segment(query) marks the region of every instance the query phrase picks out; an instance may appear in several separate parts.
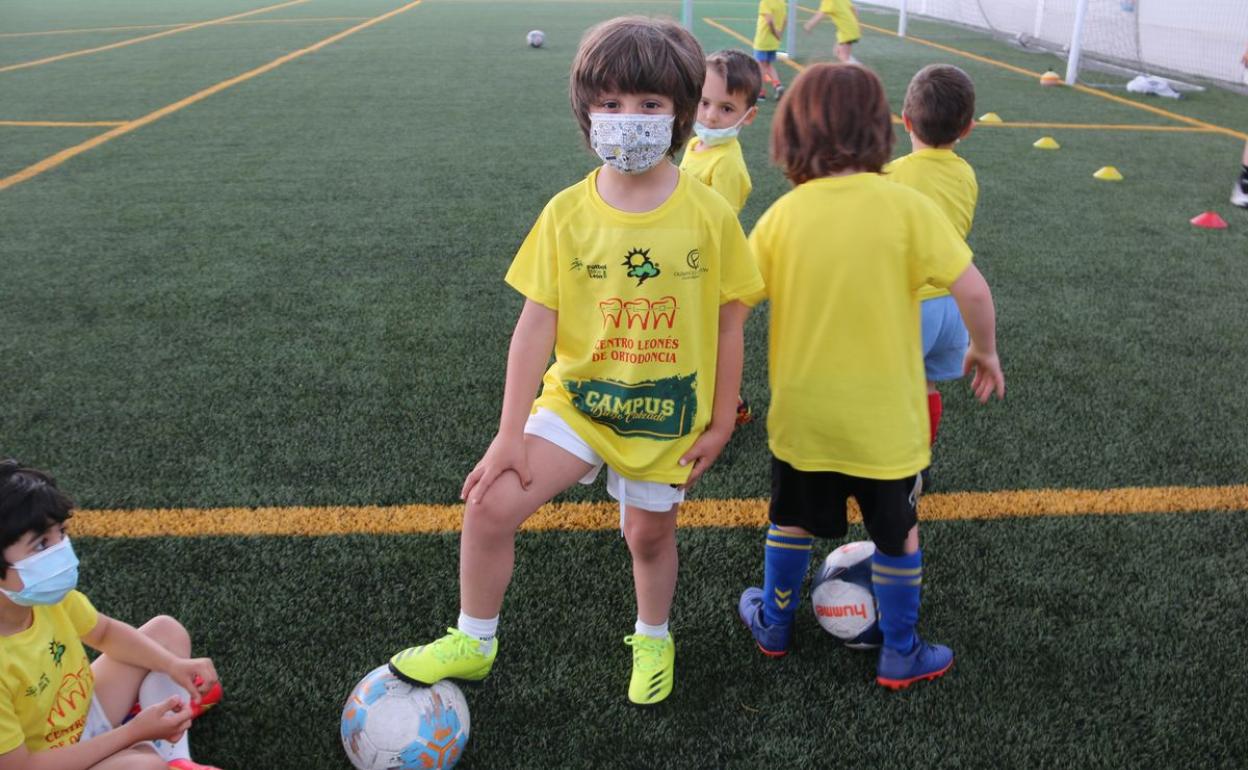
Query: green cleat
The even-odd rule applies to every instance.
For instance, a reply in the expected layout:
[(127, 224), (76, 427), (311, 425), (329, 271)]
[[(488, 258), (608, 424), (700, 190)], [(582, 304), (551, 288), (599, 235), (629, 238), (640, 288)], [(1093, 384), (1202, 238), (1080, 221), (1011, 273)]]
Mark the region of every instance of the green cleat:
[[(483, 680), (489, 673), (497, 655), (498, 645), (496, 640), (489, 643), (482, 642), (454, 628), (448, 628), (448, 634), (428, 644), (405, 649), (392, 656), (389, 662), (389, 668), (396, 677), (413, 684), (431, 685), (441, 680), (451, 678), (470, 681)], [(488, 652), (483, 652), (481, 648), (488, 644)]]
[(667, 698), (673, 689), (675, 647), (673, 636), (669, 633), (663, 640), (641, 635), (632, 635), (625, 637), (624, 642), (633, 648), (633, 666), (628, 695), (630, 702), (639, 705), (654, 705)]

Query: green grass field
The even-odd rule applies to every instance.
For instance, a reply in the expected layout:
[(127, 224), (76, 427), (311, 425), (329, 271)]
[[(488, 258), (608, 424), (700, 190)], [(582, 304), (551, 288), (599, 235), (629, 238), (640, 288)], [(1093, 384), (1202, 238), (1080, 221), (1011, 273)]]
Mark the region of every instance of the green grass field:
[[(5, 70), (58, 56), (268, 7), (263, 0), (8, 0), (0, 13), (0, 453), (51, 470), (84, 508), (450, 504), (496, 426), (509, 335), (522, 301), (501, 276), (546, 199), (594, 168), (566, 104), (567, 71), (582, 30), (606, 17), (635, 12), (679, 17), (679, 2), (431, 0), (192, 103), (13, 184), (26, 168), (113, 128), (4, 124), (131, 122), (404, 5), (403, 0), (315, 0), (81, 56)], [(1241, 767), (1248, 756), (1248, 668), (1238, 644), (1248, 623), (1248, 498), (1236, 510), (1115, 516), (1042, 516), (924, 524), (927, 576), (922, 629), (959, 652), (953, 676), (894, 696), (873, 686), (874, 657), (834, 647), (804, 609), (793, 655), (764, 660), (733, 617), (736, 594), (761, 576), (761, 531), (741, 528), (684, 529), (674, 627), (680, 651), (674, 697), (653, 712), (630, 709), (624, 699), (634, 607), (627, 549), (604, 517), (603, 531), (524, 533), (503, 617), (501, 664), (485, 685), (466, 687), (474, 727), (462, 768)], [(940, 492), (1238, 485), (1248, 482), (1247, 214), (1226, 203), (1244, 141), (1224, 133), (980, 126), (959, 150), (977, 170), (982, 194), (970, 245), (996, 296), (1008, 399), (980, 408), (961, 385), (949, 388), (935, 472)], [(347, 768), (336, 734), (342, 702), (356, 680), (398, 648), (437, 636), (457, 615), (457, 535), (402, 536), (81, 538), (82, 588), (104, 612), (137, 624), (160, 612), (180, 617), (224, 677), (227, 701), (192, 732), (196, 758), (228, 768)], [(928, 62), (957, 63), (976, 79), (979, 112), (996, 111), (1008, 122), (1191, 127), (1187, 123), (1072, 89), (1044, 89), (1017, 72), (868, 29), (856, 55), (883, 77), (895, 112), (910, 76)], [(694, 494), (698, 499), (763, 498), (768, 492), (765, 428), (744, 427)], [(910, 35), (1032, 71), (1060, 64), (968, 30), (912, 20)], [(771, 102), (742, 139), (756, 188), (742, 216), (746, 230), (788, 185), (766, 159)], [(707, 50), (745, 46), (722, 28), (752, 37), (754, 2), (697, 0), (695, 32)], [(1178, 102), (1111, 94), (1243, 133), (1244, 97), (1214, 88)], [(765, 309), (748, 325), (745, 393), (760, 411), (766, 404)], [(799, 62), (831, 58), (835, 31), (829, 24), (800, 40)], [(1227, 231), (1196, 230), (1187, 219), (1211, 208), (1231, 222)], [(892, 30), (894, 16), (861, 8), (864, 23)], [(606, 500), (599, 487), (571, 491), (564, 500)], [(1123, 171), (1121, 184), (1091, 178), (1105, 164)], [(530, 28), (548, 33), (543, 50), (523, 45)], [(1060, 152), (1032, 149), (1039, 135), (1055, 136)]]

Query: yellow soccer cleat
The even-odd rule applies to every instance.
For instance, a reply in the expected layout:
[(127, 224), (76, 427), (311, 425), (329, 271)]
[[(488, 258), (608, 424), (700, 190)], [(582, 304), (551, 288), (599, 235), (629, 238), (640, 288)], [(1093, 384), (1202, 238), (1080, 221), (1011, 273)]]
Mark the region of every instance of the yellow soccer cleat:
[[(394, 655), (389, 662), (389, 668), (395, 676), (410, 683), (429, 685), (448, 678), (470, 681), (482, 681), (489, 673), (497, 655), (498, 645), (497, 640), (487, 643), (470, 636), (455, 628), (448, 628), (448, 634), (428, 644), (405, 649)], [(489, 651), (482, 652), (483, 645)]]
[(664, 640), (638, 634), (627, 636), (623, 642), (633, 648), (633, 665), (628, 694), (630, 702), (639, 705), (654, 705), (666, 699), (673, 689), (675, 648), (673, 636), (669, 633)]

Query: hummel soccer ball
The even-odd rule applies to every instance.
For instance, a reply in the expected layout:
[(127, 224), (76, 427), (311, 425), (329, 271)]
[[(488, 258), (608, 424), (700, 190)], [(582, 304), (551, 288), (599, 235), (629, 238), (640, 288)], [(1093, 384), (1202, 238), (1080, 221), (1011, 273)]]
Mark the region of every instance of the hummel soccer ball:
[(431, 687), (411, 685), (397, 678), (384, 665), (372, 671), (358, 683), (345, 703), (341, 723), (341, 739), (348, 758), (357, 770), (445, 770), (454, 766), (460, 758), (469, 736), (469, 714), (465, 699), (458, 687), (448, 681), (441, 681)]
[(536, 48), (540, 48), (544, 43), (545, 36), (543, 31), (539, 30), (533, 30), (527, 33), (527, 42), (529, 46)]
[(870, 540), (844, 544), (829, 554), (816, 576), (812, 590), (812, 604), (819, 624), (830, 634), (848, 647), (855, 649), (876, 649), (883, 641), (878, 625), (877, 607), (872, 587), (872, 572), (871, 561), (876, 548)]

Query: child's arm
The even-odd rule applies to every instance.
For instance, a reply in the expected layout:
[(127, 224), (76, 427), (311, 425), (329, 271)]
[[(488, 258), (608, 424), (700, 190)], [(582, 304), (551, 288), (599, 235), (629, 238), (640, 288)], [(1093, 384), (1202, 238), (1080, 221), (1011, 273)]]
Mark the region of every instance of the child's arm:
[(523, 446), (523, 429), (529, 415), (555, 342), (558, 312), (532, 300), (527, 299), (512, 335), (509, 351), (502, 411), (498, 432), (485, 454), (467, 477), (461, 490), (461, 499), (479, 502), (493, 482), (503, 473), (510, 470), (518, 475), (525, 489), (533, 481)]
[(86, 770), (119, 752), (142, 742), (152, 740), (177, 740), (192, 722), (191, 710), (181, 704), (176, 696), (147, 708), (126, 724), (85, 742), (53, 750), (42, 751), (32, 754), (23, 745), (0, 756), (0, 770)]
[(717, 364), (711, 423), (679, 461), (682, 467), (693, 463), (692, 471), (682, 489), (689, 489), (716, 460), (730, 437), (735, 426), (737, 402), (740, 387), (744, 354), (744, 324), (750, 309), (740, 301), (732, 301), (721, 306), (719, 313)]
[(971, 341), (964, 362), (964, 375), (975, 369), (972, 387), (976, 397), (982, 403), (986, 403), (994, 391), (999, 399), (1003, 399), (1005, 394), (1005, 381), (996, 350), (995, 331), (995, 308), (989, 287), (982, 275), (972, 263), (949, 287), (949, 292), (953, 295), (969, 332)]
[(81, 638), (83, 642), (115, 660), (151, 671), (165, 673), (177, 684), (188, 691), (193, 702), (198, 703), (202, 693), (207, 691), (219, 679), (210, 658), (182, 658), (173, 654), (149, 637), (140, 633), (130, 625), (100, 613), (95, 627)]
[(779, 39), (781, 35), (781, 31), (775, 26), (774, 15), (770, 13), (763, 14), (765, 21), (773, 36)]

